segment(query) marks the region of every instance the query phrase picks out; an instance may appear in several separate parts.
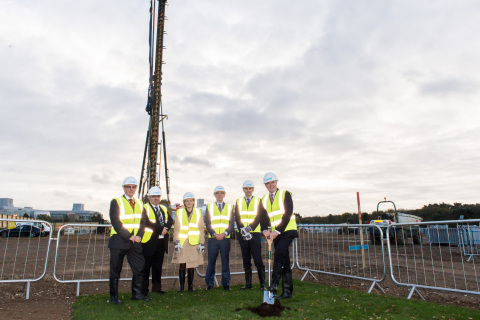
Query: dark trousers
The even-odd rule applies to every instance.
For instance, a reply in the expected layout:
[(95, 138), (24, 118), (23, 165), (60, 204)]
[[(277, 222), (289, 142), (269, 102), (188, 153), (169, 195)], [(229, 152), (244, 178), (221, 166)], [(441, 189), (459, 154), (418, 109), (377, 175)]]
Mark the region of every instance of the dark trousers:
[(208, 286), (213, 286), (214, 279), (215, 275), (215, 269), (216, 261), (218, 256), (218, 252), (220, 252), (221, 259), (222, 265), (222, 286), (226, 287), (230, 285), (230, 269), (229, 264), (230, 242), (230, 238), (225, 238), (222, 240), (217, 240), (214, 238), (208, 238), (208, 264), (206, 272), (205, 281)]
[(128, 249), (120, 249), (110, 248), (110, 279), (114, 280), (120, 278), (120, 276), (125, 255), (127, 256), (127, 260), (132, 270), (133, 275), (132, 280), (132, 294), (137, 295), (141, 293), (141, 288), (143, 280), (143, 270), (145, 262), (142, 250), (141, 244), (134, 244)]
[(243, 268), (246, 270), (252, 268), (251, 258), (253, 258), (254, 263), (257, 269), (264, 269), (264, 265), (262, 260), (261, 239), (261, 233), (255, 232), (256, 233), (251, 233), (252, 239), (248, 241), (244, 240), (240, 233), (237, 234), (237, 236), (241, 250), (243, 263)]
[(297, 232), (292, 230), (293, 231), (288, 231), (284, 232), (275, 238), (273, 242), (275, 250), (274, 257), (274, 264), (278, 264), (283, 266), (283, 273), (287, 273), (291, 272), (291, 265), (289, 251), (290, 246), (293, 241), (297, 236)]
[(144, 255), (145, 261), (143, 272), (143, 293), (145, 296), (148, 292), (150, 272), (151, 269), (152, 279), (152, 284), (158, 286), (158, 289), (161, 289), (161, 284), (162, 268), (164, 259), (165, 249), (165, 243), (163, 239), (159, 239), (155, 252), (151, 255)]

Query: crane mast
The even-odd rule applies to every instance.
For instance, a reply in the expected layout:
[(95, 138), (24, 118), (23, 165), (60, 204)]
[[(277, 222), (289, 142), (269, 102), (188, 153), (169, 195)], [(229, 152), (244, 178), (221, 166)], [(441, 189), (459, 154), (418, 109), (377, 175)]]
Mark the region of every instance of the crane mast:
[[(164, 121), (167, 116), (163, 114), (162, 97), (161, 87), (162, 83), (163, 48), (163, 44), (165, 32), (164, 28), (166, 19), (165, 14), (166, 0), (151, 0), (150, 15), (150, 28), (149, 32), (150, 36), (149, 60), (150, 64), (149, 92), (147, 106), (146, 110), (150, 116), (149, 125), (146, 139), (144, 155), (142, 166), (140, 182), (138, 193), (139, 197), (143, 199), (150, 187), (156, 186), (160, 186), (161, 156), (163, 147), (164, 164), (165, 172), (166, 200), (170, 202), (169, 195), (170, 193), (165, 140)], [(155, 39), (155, 12), (156, 2), (158, 2), (158, 7)], [(160, 125), (162, 133), (160, 137)]]

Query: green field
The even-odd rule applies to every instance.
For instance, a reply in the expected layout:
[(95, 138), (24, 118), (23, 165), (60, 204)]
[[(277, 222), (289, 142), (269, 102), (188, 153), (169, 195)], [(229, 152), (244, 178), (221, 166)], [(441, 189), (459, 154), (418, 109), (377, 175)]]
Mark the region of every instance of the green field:
[[(171, 291), (163, 295), (150, 292), (151, 302), (130, 301), (130, 294), (124, 293), (120, 294), (120, 299), (124, 301), (124, 305), (116, 305), (108, 303), (109, 295), (88, 295), (79, 297), (74, 304), (74, 319), (78, 320), (91, 319), (110, 319), (114, 320), (129, 319), (235, 319), (251, 319), (262, 318), (243, 308), (259, 306), (263, 301), (263, 292), (256, 286), (253, 290), (243, 291), (239, 290), (240, 285), (232, 286), (232, 291), (226, 292), (222, 287), (211, 290), (199, 289), (194, 293), (186, 292), (182, 294), (175, 291)], [(291, 319), (439, 319), (480, 319), (480, 310), (475, 310), (449, 305), (443, 305), (376, 294), (371, 294), (351, 290), (335, 288), (305, 282), (295, 281), (294, 299), (281, 300), (282, 305), (287, 307), (280, 318)]]

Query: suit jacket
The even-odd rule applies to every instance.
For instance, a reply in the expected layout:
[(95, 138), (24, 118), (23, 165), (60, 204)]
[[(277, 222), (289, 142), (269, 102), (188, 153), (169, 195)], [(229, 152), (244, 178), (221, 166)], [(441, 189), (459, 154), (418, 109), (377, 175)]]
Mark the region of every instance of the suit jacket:
[[(120, 219), (120, 209), (116, 200), (113, 198), (110, 204), (110, 209), (109, 213), (112, 226), (117, 233), (110, 237), (108, 247), (114, 249), (123, 249), (127, 250), (134, 246), (138, 246), (141, 250), (141, 245), (138, 243), (134, 243), (129, 239), (132, 234), (127, 229), (123, 227), (123, 224)], [(147, 218), (147, 216), (143, 214), (142, 210), (142, 216), (140, 222), (140, 226), (136, 235), (141, 237), (143, 236)]]
[[(161, 207), (158, 213), (162, 215), (162, 221), (164, 221), (163, 227), (160, 223), (160, 219), (156, 214), (155, 224), (149, 219), (147, 217), (146, 223), (146, 227), (152, 229), (153, 231), (151, 238), (146, 243), (142, 243), (144, 255), (148, 256), (152, 256), (155, 252), (160, 241), (164, 241), (165, 247), (165, 252), (169, 253), (168, 252), (168, 245), (169, 233), (166, 234), (163, 239), (159, 239), (159, 234), (160, 236), (165, 228), (170, 229), (173, 222), (172, 216), (170, 212), (168, 212), (168, 219), (165, 219), (165, 213)], [(147, 210), (144, 208), (142, 212), (142, 215), (148, 216)], [(150, 203), (148, 204), (153, 212), (153, 206)]]

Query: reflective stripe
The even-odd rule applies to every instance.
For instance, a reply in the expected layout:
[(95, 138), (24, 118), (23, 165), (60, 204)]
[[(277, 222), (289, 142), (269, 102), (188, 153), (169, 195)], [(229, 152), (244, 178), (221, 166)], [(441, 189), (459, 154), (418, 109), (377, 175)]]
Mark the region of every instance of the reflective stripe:
[(219, 224), (214, 224), (210, 225), (213, 226), (211, 227), (215, 229), (216, 228), (226, 228), (224, 229), (228, 228), (228, 224), (218, 223)]
[(137, 228), (137, 229), (139, 228), (139, 224), (123, 224), (123, 226), (127, 229), (132, 229)]

